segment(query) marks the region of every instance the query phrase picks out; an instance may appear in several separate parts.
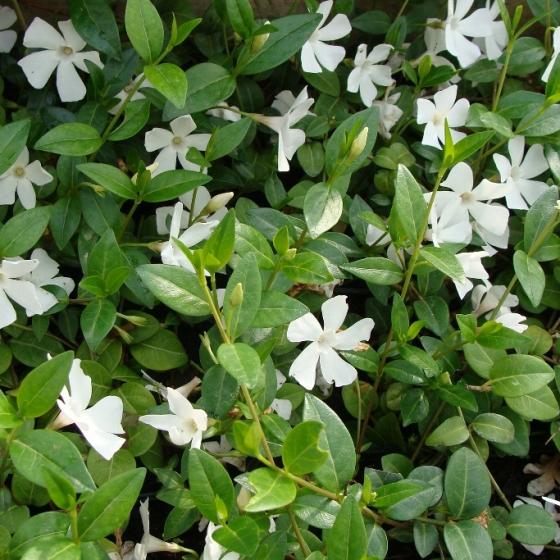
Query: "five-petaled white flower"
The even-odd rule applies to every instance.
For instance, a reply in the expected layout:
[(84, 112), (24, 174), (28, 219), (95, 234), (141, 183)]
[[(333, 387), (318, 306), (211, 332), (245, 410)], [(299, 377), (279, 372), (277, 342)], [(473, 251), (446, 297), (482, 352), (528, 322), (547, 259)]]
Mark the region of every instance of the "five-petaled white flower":
[(206, 150), (211, 135), (207, 133), (195, 134), (191, 133), (197, 128), (196, 124), (190, 115), (184, 115), (175, 119), (170, 122), (170, 130), (159, 128), (155, 128), (145, 134), (145, 147), (148, 152), (152, 152), (156, 150), (161, 150), (155, 160), (158, 166), (151, 175), (155, 176), (165, 171), (173, 170), (176, 168), (177, 158), (184, 169), (198, 171), (200, 167), (188, 160), (186, 156), (189, 149), (193, 147), (201, 151)]
[(453, 85), (434, 94), (434, 102), (421, 98), (417, 100), (417, 124), (426, 124), (422, 140), (422, 144), (434, 147), (440, 149), (445, 141), (445, 120), (447, 119), (448, 124), (454, 144), (466, 135), (462, 132), (454, 130), (454, 127), (459, 127), (465, 125), (470, 105), (467, 99), (463, 98), (456, 100), (457, 94), (457, 86)]
[(8, 29), (10, 27), (14, 24), (17, 19), (16, 13), (12, 8), (5, 6), (0, 6), (0, 53), (6, 53), (10, 52), (14, 45), (17, 38), (17, 34), (16, 31)]
[(541, 78), (544, 82), (547, 82), (550, 76), (552, 69), (560, 51), (560, 27), (555, 28), (552, 36), (553, 46), (553, 53), (551, 59), (544, 72)]
[(59, 266), (57, 262), (52, 259), (44, 249), (38, 248), (31, 253), (30, 259), (38, 261), (37, 266), (28, 274), (21, 278), (31, 282), (41, 289), (44, 286), (55, 285), (63, 289), (69, 296), (75, 287), (75, 283), (73, 279), (68, 277), (58, 276), (59, 270)]
[(445, 243), (452, 243), (469, 244), (472, 238), (472, 227), (468, 216), (457, 206), (439, 208), (437, 195), (436, 200), (431, 210), (429, 217), (429, 228), (426, 232), (425, 238), (431, 242), (437, 247)]
[(396, 105), (402, 93), (398, 92), (387, 97), (381, 100), (373, 101), (372, 106), (379, 107), (379, 121), (378, 130), (381, 136), (387, 139), (391, 139), (391, 134), (390, 132), (393, 127), (400, 119), (403, 113), (402, 109)]
[(195, 409), (189, 401), (184, 396), (174, 389), (167, 387), (167, 398), (171, 414), (158, 414), (144, 415), (139, 417), (139, 421), (152, 426), (157, 429), (167, 431), (171, 442), (176, 445), (181, 446), (191, 443), (191, 448), (200, 448), (203, 432), (207, 429), (208, 419), (206, 412), (200, 409)]
[(447, 59), (439, 54), (446, 49), (445, 42), (445, 37), (444, 22), (436, 18), (428, 18), (426, 21), (426, 25), (424, 33), (424, 41), (426, 45), (426, 51), (416, 60), (420, 61), (423, 56), (429, 56), (433, 66), (441, 66), (445, 65), (455, 69), (454, 65)]
[(44, 87), (52, 73), (57, 70), (56, 84), (59, 95), (63, 102), (69, 102), (81, 100), (86, 94), (86, 88), (81, 78), (76, 71), (76, 67), (84, 72), (88, 72), (85, 62), (87, 60), (98, 66), (103, 67), (97, 51), (80, 52), (85, 47), (86, 43), (76, 31), (70, 20), (58, 22), (58, 26), (62, 34), (44, 20), (36, 17), (26, 31), (23, 42), (26, 47), (46, 49), (29, 54), (18, 62), (32, 87), (39, 89)]
[(287, 332), (287, 339), (293, 342), (311, 341), (311, 344), (307, 346), (293, 362), (289, 371), (289, 375), (295, 378), (304, 388), (311, 390), (316, 384), (317, 365), (319, 364), (322, 376), (328, 383), (340, 386), (351, 384), (357, 378), (357, 370), (338, 355), (336, 350), (352, 350), (359, 346), (360, 342), (368, 340), (375, 323), (371, 318), (364, 318), (345, 330), (340, 330), (348, 311), (346, 296), (340, 295), (324, 302), (321, 308), (324, 324), (324, 329), (312, 313), (308, 313), (290, 323)]
[(351, 25), (347, 16), (343, 14), (336, 14), (329, 24), (324, 25), (332, 9), (333, 4), (333, 0), (326, 0), (320, 4), (317, 11), (322, 17), (321, 21), (302, 48), (301, 53), (302, 68), (304, 72), (313, 73), (321, 73), (323, 67), (330, 71), (334, 71), (343, 59), (345, 55), (345, 51), (344, 47), (334, 45), (330, 45), (324, 42), (341, 39), (351, 32)]
[(312, 114), (309, 110), (314, 101), (314, 98), (308, 98), (307, 89), (306, 85), (296, 98), (289, 90), (285, 90), (279, 93), (275, 98), (272, 107), (280, 112), (281, 116), (266, 116), (258, 114), (252, 114), (252, 118), (277, 132), (278, 136), (278, 171), (289, 171), (289, 162), (299, 147), (305, 143), (305, 134), (303, 130), (292, 127), (307, 115)]
[(36, 204), (36, 196), (33, 184), (41, 186), (46, 184), (53, 180), (53, 176), (44, 170), (38, 160), (29, 163), (29, 150), (25, 146), (24, 148), (14, 163), (0, 178), (0, 205), (9, 205), (14, 204), (16, 192), (21, 202), (22, 206), (26, 209), (34, 208)]
[(450, 191), (438, 191), (436, 198), (438, 208), (442, 208), (441, 213), (452, 212), (459, 215), (458, 222), (468, 221), (469, 214), (474, 221), (487, 230), (496, 235), (502, 235), (508, 225), (509, 213), (506, 207), (498, 205), (493, 205), (482, 202), (503, 197), (506, 192), (505, 186), (486, 181), (482, 181), (477, 187), (473, 188), (473, 171), (466, 162), (460, 162), (451, 169), (446, 180), (442, 181), (441, 185), (450, 189)]
[(494, 21), (500, 14), (499, 5), (497, 1), (492, 4), (487, 0), (486, 5), (491, 21), (490, 22), (492, 33), (484, 37), (478, 37), (473, 40), (478, 45), (489, 60), (497, 60), (502, 54), (508, 42), (508, 35), (506, 27), (502, 20)]
[(347, 85), (348, 91), (353, 92), (359, 91), (362, 102), (368, 107), (371, 106), (377, 94), (377, 89), (376, 85), (389, 86), (395, 82), (391, 77), (391, 68), (387, 65), (377, 64), (387, 59), (393, 47), (388, 44), (383, 44), (375, 46), (368, 56), (367, 51), (367, 44), (361, 44), (358, 47), (354, 61), (355, 66), (348, 76)]
[(528, 209), (544, 192), (549, 187), (545, 182), (532, 180), (546, 171), (549, 166), (544, 154), (543, 146), (539, 144), (532, 145), (524, 156), (525, 140), (523, 136), (517, 136), (508, 141), (509, 161), (504, 155), (494, 154), (493, 158), (500, 175), (500, 181), (507, 186), (505, 196), (507, 206), (511, 209)]
[(481, 53), (480, 48), (475, 44), (465, 37), (486, 37), (491, 36), (494, 30), (492, 25), (494, 17), (487, 8), (478, 9), (468, 16), (466, 16), (475, 0), (448, 0), (448, 14), (445, 24), (445, 41), (446, 49), (458, 59), (460, 65), (464, 68), (471, 65), (480, 57)]
[[(486, 318), (490, 319), (492, 312), (497, 306), (506, 289), (504, 285), (491, 285), (487, 281), (484, 285), (480, 284), (474, 287), (471, 294), (471, 301), (473, 308), (473, 314), (478, 317), (486, 313)], [(525, 331), (528, 326), (522, 323), (526, 320), (526, 317), (520, 314), (511, 311), (511, 307), (517, 306), (520, 303), (518, 297), (512, 294), (508, 294), (503, 303), (496, 314), (495, 321), (511, 329), (521, 333)]]
[(479, 251), (475, 252), (471, 252), (455, 254), (463, 269), (465, 277), (462, 281), (453, 280), (455, 286), (459, 296), (462, 300), (466, 295), (474, 286), (470, 279), (477, 279), (482, 280), (484, 284), (488, 284), (489, 275), (482, 263), (483, 258), (490, 256), (486, 251)]
[(119, 397), (112, 395), (104, 397), (88, 409), (92, 394), (92, 379), (82, 371), (80, 359), (74, 359), (69, 375), (68, 382), (69, 388), (65, 386), (60, 393), (61, 399), (56, 400), (61, 413), (54, 423), (53, 427), (60, 428), (75, 423), (94, 450), (109, 461), (125, 442), (125, 439), (116, 435), (125, 433), (121, 424), (123, 412), (123, 402)]
[(1, 260), (0, 268), (0, 329), (16, 321), (17, 316), (14, 308), (8, 297), (23, 307), (28, 317), (42, 314), (58, 303), (57, 298), (49, 292), (37, 286), (26, 278), (29, 273), (39, 266), (39, 261), (35, 259), (25, 260), (18, 257)]

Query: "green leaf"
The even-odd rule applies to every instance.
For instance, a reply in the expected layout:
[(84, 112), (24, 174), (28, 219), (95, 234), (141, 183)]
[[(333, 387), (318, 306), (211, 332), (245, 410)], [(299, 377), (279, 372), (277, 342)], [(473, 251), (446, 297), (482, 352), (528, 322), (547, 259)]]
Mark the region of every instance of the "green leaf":
[(271, 32), (261, 49), (254, 53), (250, 53), (248, 59), (242, 67), (241, 74), (257, 74), (278, 66), (298, 52), (320, 23), (322, 17), (318, 14), (297, 14), (273, 20), (272, 24), (276, 30)]
[(545, 386), (554, 379), (554, 370), (541, 359), (534, 356), (516, 354), (505, 356), (495, 361), (489, 373), (489, 377), (492, 384), (492, 389), (495, 394), (506, 397), (520, 397), (532, 393)]
[(447, 419), (438, 426), (430, 435), (426, 440), (426, 444), (433, 447), (444, 446), (453, 446), (462, 443), (468, 439), (469, 435), (468, 429), (462, 417), (460, 416), (454, 416)]
[(81, 218), (81, 207), (79, 199), (76, 196), (59, 198), (56, 203), (52, 206), (52, 210), (50, 220), (50, 229), (55, 242), (59, 249), (64, 249), (78, 228)]
[(403, 272), (394, 262), (387, 258), (383, 257), (368, 257), (340, 266), (340, 268), (369, 283), (379, 285), (391, 285), (399, 283), (403, 277)]
[(225, 266), (229, 261), (233, 253), (235, 242), (235, 212), (232, 208), (225, 216), (214, 230), (204, 245), (203, 249), (205, 262), (205, 268), (210, 272), (216, 272)]
[(282, 271), (292, 282), (307, 284), (323, 284), (332, 281), (333, 277), (324, 258), (319, 254), (308, 251), (296, 254), (292, 259), (283, 261), (282, 266)]
[(202, 173), (189, 170), (174, 170), (161, 173), (155, 176), (147, 185), (142, 195), (143, 200), (154, 203), (165, 202), (176, 198), (181, 195), (193, 190), (211, 181), (211, 177)]
[(125, 14), (125, 24), (126, 32), (133, 47), (143, 60), (148, 63), (153, 63), (160, 54), (163, 48), (164, 38), (164, 31), (163, 24), (157, 10), (149, 0), (127, 0)]
[(62, 389), (67, 381), (74, 355), (72, 351), (68, 351), (58, 355), (37, 367), (27, 374), (23, 380), (18, 390), (17, 397), (18, 408), (20, 413), (25, 417), (34, 418), (41, 416), (49, 411), (54, 405)]
[(24, 522), (17, 530), (10, 542), (10, 556), (16, 559), (21, 558), (25, 551), (33, 546), (37, 541), (46, 536), (55, 535), (65, 536), (70, 524), (70, 520), (67, 514), (61, 512), (47, 511), (33, 516)]
[(484, 413), (479, 415), (478, 415), (472, 423), (472, 427), (476, 433), (488, 441), (506, 444), (511, 442), (515, 436), (515, 429), (513, 424), (507, 417), (494, 413)]
[(251, 557), (256, 552), (259, 542), (259, 527), (253, 519), (247, 516), (243, 516), (232, 520), (227, 526), (221, 527), (216, 530), (212, 533), (212, 539), (223, 546), (226, 550), (235, 552), (239, 554)]
[(514, 508), (508, 515), (506, 528), (509, 535), (519, 542), (530, 545), (542, 545), (547, 544), (554, 539), (558, 527), (550, 513), (544, 509), (534, 505), (524, 504)]
[(400, 480), (395, 482), (384, 485), (376, 489), (376, 495), (374, 503), (376, 508), (385, 509), (398, 503), (403, 500), (415, 495), (425, 488), (419, 481)]
[(420, 255), (438, 270), (448, 276), (453, 280), (460, 282), (465, 280), (464, 270), (456, 256), (452, 253), (440, 247), (430, 246), (420, 248)]
[(247, 39), (251, 36), (254, 25), (254, 17), (252, 8), (249, 0), (226, 0), (226, 7), (228, 18), (235, 32), (239, 34), (243, 38)]
[(419, 521), (415, 521), (413, 527), (414, 544), (419, 555), (423, 558), (428, 557), (436, 547), (439, 541), (439, 535), (436, 527), (427, 523), (423, 523)]
[(304, 214), (310, 236), (314, 239), (318, 237), (337, 223), (342, 215), (343, 207), (343, 201), (339, 191), (322, 183), (319, 183), (310, 188), (305, 195), (304, 204)]
[(179, 109), (166, 105), (164, 111), (164, 118), (169, 119), (182, 115), (196, 113), (203, 111), (217, 105), (227, 99), (234, 93), (236, 86), (236, 80), (227, 69), (217, 64), (209, 62), (204, 62), (190, 67), (186, 72), (186, 78), (189, 85), (185, 103)]
[(248, 254), (240, 259), (228, 281), (224, 298), (223, 310), (228, 332), (232, 339), (236, 339), (251, 326), (259, 308), (261, 300), (261, 277), (257, 261), (254, 255)]
[(42, 560), (46, 558), (50, 560), (81, 560), (81, 555), (80, 546), (67, 537), (62, 535), (49, 535), (39, 540), (26, 549), (24, 556), (25, 560)]
[(339, 417), (331, 408), (318, 398), (310, 394), (306, 394), (304, 403), (303, 416), (304, 420), (317, 420), (323, 423), (325, 430), (320, 434), (319, 447), (327, 451), (328, 455), (327, 460), (313, 472), (316, 479), (326, 488), (333, 491), (341, 491), (353, 476), (356, 462), (356, 456), (353, 439), (345, 425)]
[(209, 315), (210, 311), (204, 292), (201, 287), (195, 274), (179, 267), (168, 265), (147, 264), (139, 266), (136, 270), (146, 288), (159, 300), (171, 309), (187, 316), (197, 317)]
[(113, 327), (115, 323), (117, 311), (114, 304), (110, 300), (98, 298), (90, 302), (83, 310), (80, 317), (80, 325), (85, 339), (91, 350), (95, 351)]
[[(319, 175), (323, 169), (325, 164), (325, 155), (323, 145), (319, 142), (304, 143), (297, 151), (297, 155), (298, 161), (306, 174), (310, 177), (315, 177)], [(316, 74), (319, 76), (322, 74)]]
[(284, 325), (300, 317), (309, 312), (308, 307), (296, 299), (280, 292), (270, 290), (262, 293), (260, 305), (251, 325), (255, 328), (269, 328)]
[(27, 143), (27, 139), (29, 134), (31, 122), (28, 118), (10, 123), (0, 127), (0, 175), (4, 174), (15, 162), (18, 157)]
[(217, 353), (218, 360), (224, 369), (241, 384), (245, 384), (250, 388), (254, 388), (263, 376), (261, 361), (257, 352), (250, 345), (243, 343), (238, 343), (230, 344), (224, 343), (219, 346)]
[(146, 468), (138, 468), (119, 475), (111, 479), (88, 497), (82, 506), (78, 515), (78, 533), (82, 541), (92, 541), (103, 538), (122, 526), (127, 520), (141, 490), (146, 474)]
[(301, 520), (310, 525), (322, 529), (330, 529), (333, 525), (340, 510), (339, 503), (326, 497), (312, 494), (298, 496), (293, 505), (294, 512)]
[(169, 63), (160, 63), (162, 64), (145, 66), (144, 71), (145, 76), (152, 86), (177, 107), (180, 108), (184, 106), (187, 93), (187, 78), (185, 73), (179, 66)]
[(72, 122), (59, 125), (50, 130), (36, 141), (34, 148), (36, 149), (61, 155), (74, 156), (83, 156), (91, 154), (97, 151), (103, 143), (98, 131), (90, 125), (77, 122)]
[(161, 329), (154, 335), (138, 344), (134, 344), (130, 348), (131, 353), (135, 360), (143, 367), (156, 371), (166, 371), (184, 366), (189, 361), (182, 344), (176, 335), (172, 331)]
[(550, 420), (556, 417), (560, 412), (557, 400), (552, 390), (547, 385), (533, 392), (519, 397), (506, 397), (505, 400), (509, 408), (523, 417), (529, 420), (539, 420), (543, 421)]
[(450, 457), (444, 479), (444, 489), (449, 511), (456, 518), (468, 519), (476, 516), (488, 506), (491, 494), (490, 480), (484, 462), (471, 450), (463, 447), (457, 451)]
[(146, 99), (138, 99), (130, 102), (126, 106), (124, 112), (124, 119), (122, 123), (112, 131), (109, 136), (109, 140), (114, 141), (121, 141), (130, 138), (139, 132), (144, 127), (148, 120), (150, 112), (150, 102)]
[(201, 399), (199, 402), (200, 406), (210, 415), (220, 418), (225, 417), (235, 403), (239, 390), (239, 383), (219, 365), (216, 365), (211, 367), (203, 377), (201, 389)]
[(93, 48), (111, 57), (119, 57), (121, 52), (121, 47), (118, 29), (113, 11), (105, 0), (70, 0), (69, 4), (71, 20), (79, 35)]
[(299, 475), (307, 474), (316, 470), (327, 460), (329, 453), (320, 446), (322, 433), (324, 428), (323, 423), (315, 420), (308, 420), (294, 427), (289, 433), (284, 442), (282, 449), (282, 458), (285, 468), (294, 474)]
[(327, 549), (327, 556), (329, 560), (361, 560), (365, 557), (367, 550), (367, 542), (366, 531), (363, 518), (358, 504), (352, 496), (347, 496), (343, 502), (332, 529), (328, 533), (326, 541)]
[(236, 149), (244, 140), (251, 126), (252, 122), (250, 118), (243, 118), (238, 121), (228, 124), (214, 130), (207, 147), (205, 154), (207, 161), (211, 162), (227, 155)]
[(251, 498), (245, 507), (245, 511), (253, 513), (277, 509), (286, 506), (293, 502), (296, 497), (297, 489), (295, 483), (278, 472), (268, 468), (259, 468), (249, 473), (248, 480), (249, 483), (255, 493)]
[(46, 228), (50, 217), (50, 207), (37, 207), (32, 209), (26, 210), (14, 216), (7, 221), (0, 230), (0, 254), (4, 257), (15, 257), (23, 254), (36, 245)]
[(399, 164), (397, 171), (395, 186), (395, 195), (389, 221), (390, 227), (393, 231), (398, 232), (397, 238), (403, 236), (408, 238), (410, 244), (413, 244), (421, 233), (422, 228), (427, 210), (427, 206), (423, 196), (422, 190), (413, 176), (407, 168), (403, 165)]
[(558, 189), (555, 185), (547, 189), (535, 202), (528, 211), (525, 218), (524, 229), (524, 237), (523, 242), (525, 251), (530, 252), (534, 243), (540, 236), (557, 212), (556, 206), (558, 199)]
[(189, 453), (188, 464), (188, 476), (191, 495), (201, 513), (215, 524), (221, 524), (226, 520), (234, 506), (235, 496), (233, 485), (228, 473), (218, 460), (201, 450), (192, 448)]
[(94, 182), (109, 191), (124, 199), (136, 199), (137, 195), (136, 187), (128, 176), (116, 167), (110, 165), (99, 163), (85, 163), (77, 166), (78, 170), (83, 173)]
[(486, 131), (469, 135), (458, 141), (454, 146), (454, 152), (453, 165), (457, 163), (465, 160), (482, 148), (490, 139), (494, 134), (494, 130), (490, 131)]
[(69, 439), (60, 433), (50, 430), (32, 430), (19, 435), (10, 445), (10, 457), (17, 471), (30, 481), (40, 486), (45, 486), (45, 482), (43, 477), (44, 469), (48, 468), (67, 478), (78, 492), (90, 491), (95, 489), (95, 485), (78, 450)]
[(65, 510), (69, 510), (75, 506), (76, 502), (76, 493), (74, 488), (67, 478), (62, 476), (57, 472), (46, 468), (43, 473), (43, 479), (51, 501), (59, 508)]
[(492, 560), (494, 556), (492, 542), (488, 532), (479, 524), (469, 520), (465, 520), (458, 523), (446, 523), (444, 529), (444, 537), (445, 543), (451, 555), (452, 560)]
[(538, 261), (527, 255), (524, 251), (518, 250), (514, 254), (513, 259), (514, 269), (520, 283), (532, 304), (535, 308), (539, 305), (543, 295), (545, 286), (545, 273)]

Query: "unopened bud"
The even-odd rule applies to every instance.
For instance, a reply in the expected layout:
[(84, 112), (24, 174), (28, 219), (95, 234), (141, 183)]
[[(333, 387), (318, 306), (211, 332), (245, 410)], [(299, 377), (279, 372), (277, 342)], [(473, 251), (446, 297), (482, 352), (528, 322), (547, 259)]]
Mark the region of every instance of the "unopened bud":
[(234, 194), (233, 192), (226, 192), (213, 196), (207, 205), (203, 213), (211, 214), (225, 207), (229, 201), (233, 198)]
[(369, 129), (366, 126), (358, 135), (353, 141), (348, 154), (348, 160), (351, 162), (355, 160), (364, 150), (367, 142)]
[(127, 315), (126, 316), (122, 316), (127, 320), (134, 325), (137, 326), (142, 327), (140, 326), (145, 326), (147, 322), (147, 319), (143, 317), (139, 316), (131, 315), (133, 316)]
[(295, 248), (289, 248), (283, 256), (284, 259), (288, 261), (292, 260), (296, 255), (297, 251), (297, 249)]
[[(260, 34), (254, 37), (251, 44), (251, 53), (254, 54), (260, 51), (268, 39), (270, 34), (268, 33), (263, 33), (265, 34)], [(269, 23), (268, 19), (265, 23)]]
[(116, 325), (113, 326), (115, 327), (113, 327), (126, 344), (132, 344), (133, 340), (132, 336), (127, 332), (123, 329)]
[(237, 283), (232, 292), (230, 299), (230, 303), (232, 307), (236, 307), (242, 305), (244, 295), (243, 286), (241, 283)]
[[(156, 170), (158, 168), (159, 164), (158, 162), (155, 162), (145, 168), (145, 172), (146, 171), (150, 174), (150, 178)], [(138, 173), (136, 173), (132, 176), (131, 180), (134, 185), (136, 185), (138, 177)]]

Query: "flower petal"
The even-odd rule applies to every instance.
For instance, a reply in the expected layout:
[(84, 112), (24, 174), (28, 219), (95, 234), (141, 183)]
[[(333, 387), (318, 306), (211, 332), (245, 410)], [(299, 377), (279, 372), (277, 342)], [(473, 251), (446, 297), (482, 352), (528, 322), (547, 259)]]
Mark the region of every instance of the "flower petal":
[(169, 387), (167, 390), (167, 398), (171, 412), (172, 412), (183, 420), (191, 418), (193, 413), (194, 409), (191, 403), (180, 393), (174, 389)]
[(542, 144), (537, 144), (530, 147), (520, 167), (523, 179), (531, 179), (540, 175), (548, 170), (549, 166), (544, 154), (544, 150)]
[(459, 127), (465, 125), (470, 105), (469, 100), (462, 98), (459, 99), (448, 113), (447, 116), (448, 123), (450, 127)]
[(18, 181), (17, 186), (17, 193), (22, 205), (26, 209), (30, 209), (36, 207), (36, 196), (35, 191), (30, 180), (23, 178)]
[(201, 151), (206, 150), (208, 144), (211, 136), (211, 134), (205, 133), (199, 134), (192, 134), (187, 137), (185, 142), (187, 147), (193, 147)]
[(326, 381), (330, 383), (334, 382), (337, 387), (348, 385), (354, 382), (358, 375), (356, 368), (344, 360), (332, 348), (328, 347), (323, 351), (322, 351), (319, 358), (321, 373)]
[(17, 20), (17, 16), (15, 11), (11, 8), (7, 6), (0, 6), (0, 30), (6, 29), (12, 26)]
[(317, 30), (317, 36), (320, 41), (331, 41), (340, 39), (351, 33), (352, 28), (348, 17), (344, 14), (336, 14), (332, 20), (326, 25)]
[(7, 30), (5, 31), (0, 31), (0, 53), (9, 53), (12, 49), (17, 39), (17, 35), (16, 31), (12, 30)]
[(492, 35), (493, 31), (492, 22), (493, 18), (489, 10), (485, 8), (481, 8), (476, 10), (470, 15), (459, 22), (458, 30), (464, 35), (471, 37), (484, 37)]
[(92, 381), (91, 377), (85, 374), (81, 367), (81, 360), (77, 359), (74, 359), (69, 374), (68, 381), (71, 406), (74, 411), (78, 412), (82, 412), (86, 410), (91, 399), (92, 391)]
[(101, 455), (105, 460), (111, 460), (115, 453), (123, 446), (126, 441), (125, 439), (116, 435), (97, 430), (84, 425), (80, 422), (76, 422), (84, 437), (95, 451)]
[(11, 324), (16, 321), (17, 317), (15, 310), (12, 304), (2, 289), (0, 289), (0, 329), (5, 327)]
[(36, 48), (49, 49), (55, 51), (60, 47), (65, 45), (64, 37), (52, 26), (41, 18), (35, 17), (34, 19), (27, 29), (23, 41), (24, 46), (30, 48)]
[(151, 426), (159, 430), (168, 431), (172, 430), (173, 428), (178, 429), (181, 425), (181, 421), (176, 415), (172, 414), (154, 414), (152, 415), (143, 415), (138, 418), (139, 421), (143, 423)]
[(32, 87), (36, 89), (41, 89), (45, 86), (51, 75), (60, 62), (53, 50), (47, 50), (31, 53), (17, 62), (22, 69)]
[(516, 136), (508, 141), (508, 149), (511, 159), (511, 167), (518, 167), (521, 165), (523, 157), (525, 144), (525, 138), (522, 136)]
[[(72, 61), (76, 67), (85, 72), (90, 73), (85, 62), (87, 60), (91, 62), (100, 68), (104, 66), (100, 59), (99, 54), (95, 51), (86, 51), (88, 52), (77, 53), (73, 56)], [(137, 92), (133, 96), (131, 99), (132, 100), (145, 97)]]
[(320, 354), (318, 344), (314, 342), (305, 348), (293, 362), (289, 371), (289, 376), (293, 377), (298, 383), (308, 390), (312, 390), (315, 385), (316, 377), (316, 369)]
[(457, 96), (457, 85), (452, 85), (445, 89), (439, 91), (435, 93), (434, 97), (434, 101), (437, 111), (441, 113), (446, 115), (450, 111), (454, 104)]
[(36, 260), (6, 260), (8, 259), (2, 261), (1, 269), (4, 276), (11, 279), (16, 279), (28, 274), (34, 270), (40, 263)]
[(317, 341), (319, 337), (323, 334), (323, 330), (319, 322), (312, 313), (307, 313), (290, 323), (287, 330), (287, 339), (292, 342), (313, 341)]
[(37, 294), (38, 289), (33, 283), (24, 280), (6, 279), (3, 285), (4, 290), (9, 297), (24, 308), (28, 316), (31, 316), (37, 314), (41, 314), (45, 311)]
[(60, 29), (67, 45), (71, 47), (75, 51), (81, 51), (85, 47), (86, 43), (82, 38), (77, 32), (71, 20), (67, 20), (65, 21), (59, 21), (58, 26)]
[(473, 174), (472, 170), (468, 164), (464, 162), (460, 162), (451, 169), (446, 180), (441, 182), (441, 185), (452, 190), (459, 195), (466, 192), (471, 192), (473, 185)]
[(192, 133), (197, 127), (191, 115), (184, 115), (179, 117), (178, 117), (170, 122), (170, 127), (174, 135), (185, 137)]
[(304, 72), (311, 73), (321, 73), (322, 69), (317, 60), (314, 52), (313, 47), (309, 41), (303, 45), (301, 52), (301, 58), (302, 68)]
[(511, 173), (512, 166), (509, 160), (504, 156), (500, 154), (494, 154), (493, 158), (496, 166), (500, 174), (500, 179), (504, 184), (509, 177), (510, 177)]
[(330, 71), (334, 71), (344, 58), (345, 56), (345, 48), (341, 46), (327, 44), (317, 40), (314, 47), (314, 52), (317, 59), (323, 67)]
[(177, 158), (177, 153), (172, 147), (168, 146), (162, 149), (154, 161), (154, 163), (157, 163), (157, 168), (152, 172), (152, 176), (155, 176), (166, 171), (173, 170), (176, 168)]
[(327, 300), (322, 304), (321, 309), (324, 325), (324, 332), (329, 331), (336, 332), (341, 327), (348, 312), (347, 296), (343, 295), (339, 295)]
[(85, 411), (83, 417), (100, 430), (104, 432), (118, 434), (124, 433), (121, 423), (123, 414), (123, 402), (119, 397), (112, 395), (103, 398), (91, 407)]
[(86, 88), (75, 67), (70, 61), (62, 60), (59, 64), (57, 70), (57, 88), (60, 98), (64, 102), (71, 102), (80, 100), (84, 98), (86, 94)]
[(439, 139), (438, 128), (430, 122), (428, 122), (425, 127), (422, 140), (422, 144), (434, 147), (434, 148), (441, 149), (441, 145)]
[(369, 340), (375, 322), (370, 318), (363, 318), (347, 329), (336, 333), (335, 338), (337, 343), (332, 347), (338, 350), (352, 350), (356, 348), (360, 342)]
[(491, 233), (500, 236), (506, 229), (508, 224), (509, 212), (506, 208), (500, 205), (491, 205), (478, 201), (474, 201), (469, 207), (469, 213), (472, 215), (476, 222)]
[(425, 99), (421, 98), (417, 100), (417, 124), (424, 124), (429, 123), (432, 119), (436, 111), (436, 107), (432, 101)]
[(360, 95), (361, 99), (365, 106), (370, 107), (373, 103), (377, 94), (377, 89), (375, 85), (367, 74), (362, 73), (362, 76), (360, 82)]
[(14, 204), (15, 200), (15, 195), (17, 187), (18, 180), (11, 174), (0, 180), (0, 205), (10, 205)]

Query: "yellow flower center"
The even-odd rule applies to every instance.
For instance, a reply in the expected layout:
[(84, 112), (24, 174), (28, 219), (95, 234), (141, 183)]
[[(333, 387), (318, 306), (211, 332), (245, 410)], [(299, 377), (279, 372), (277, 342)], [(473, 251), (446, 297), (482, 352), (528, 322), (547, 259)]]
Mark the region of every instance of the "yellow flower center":
[(14, 170), (14, 175), (18, 177), (22, 177), (25, 176), (25, 171), (24, 167), (20, 166), (16, 166)]

